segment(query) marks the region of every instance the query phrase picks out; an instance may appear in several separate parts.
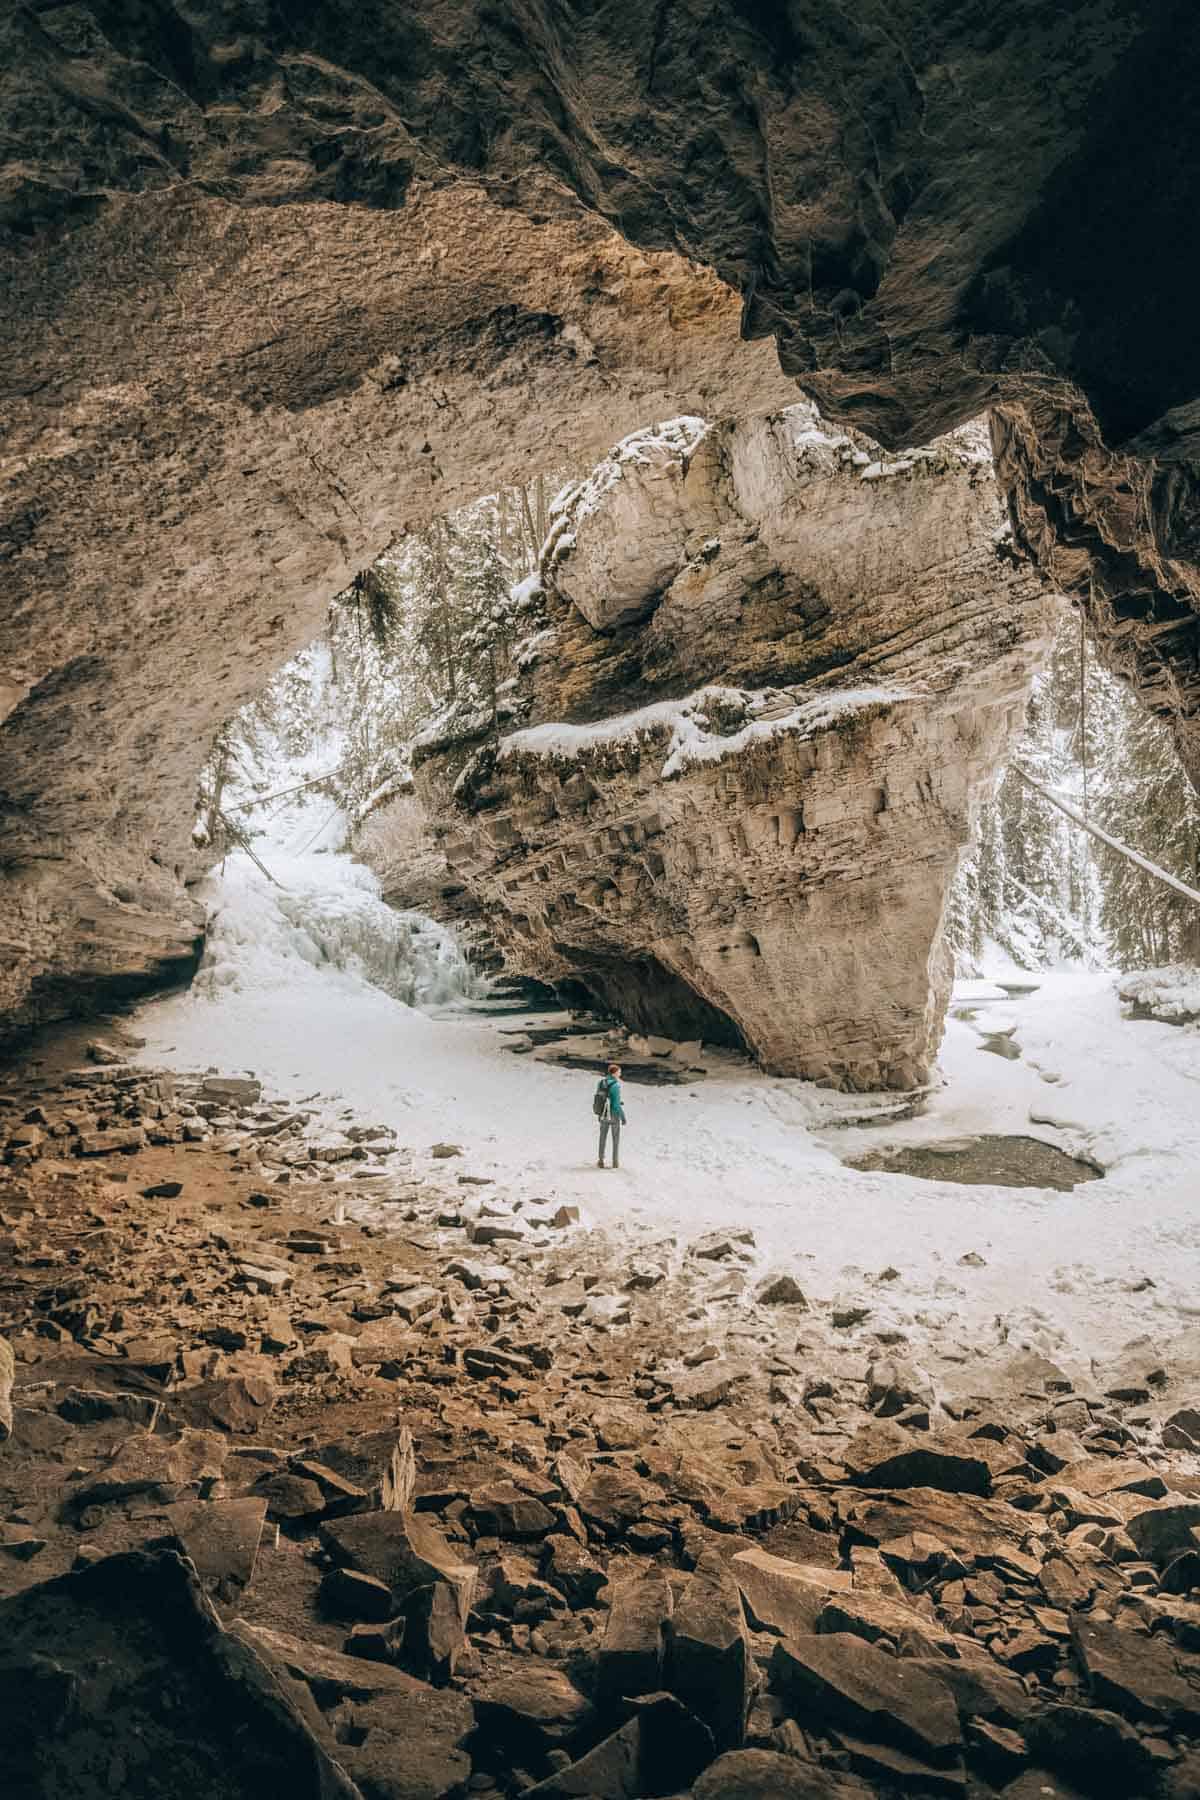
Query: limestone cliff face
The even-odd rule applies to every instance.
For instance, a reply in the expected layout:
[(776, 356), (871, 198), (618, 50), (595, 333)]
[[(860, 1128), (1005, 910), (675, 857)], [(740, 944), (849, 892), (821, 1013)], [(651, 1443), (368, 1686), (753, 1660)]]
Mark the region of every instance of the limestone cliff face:
[[(0, 661), (0, 1003), (11, 1017), (67, 1001), (94, 906), (109, 919), (103, 964), (120, 977), (122, 921), (168, 916), (162, 950), (194, 929), (180, 893), (191, 782), (212, 730), (315, 632), (327, 597), (404, 528), (519, 475), (600, 450), (622, 432), (681, 410), (740, 416), (786, 404), (795, 379), (834, 415), (895, 446), (999, 407), (998, 463), (1022, 544), (1084, 600), (1100, 645), (1195, 745), (1200, 593), (1200, 352), (1190, 271), (1200, 259), (1200, 153), (1193, 124), (1200, 41), (1191, 0), (942, 7), (896, 0), (885, 10), (704, 0), (531, 9), (493, 0), (346, 0), (268, 7), (231, 0), (51, 3), (0, 8), (0, 388), (3, 398)], [(125, 974), (138, 979), (147, 943), (132, 932)]]
[(419, 747), (416, 778), (448, 863), (481, 902), (493, 933), (517, 972), (578, 980), (638, 1028), (745, 1043), (769, 1070), (848, 1087), (913, 1087), (929, 1078), (951, 981), (941, 936), (944, 899), (969, 829), (972, 801), (1019, 725), (1029, 680), (1046, 643), (1050, 600), (1033, 571), (1015, 559), (986, 449), (972, 432), (893, 458), (823, 428), (810, 407), (795, 407), (736, 426), (685, 419), (629, 438), (559, 504), (543, 558), (541, 611), (497, 742), (486, 719), (446, 720)]

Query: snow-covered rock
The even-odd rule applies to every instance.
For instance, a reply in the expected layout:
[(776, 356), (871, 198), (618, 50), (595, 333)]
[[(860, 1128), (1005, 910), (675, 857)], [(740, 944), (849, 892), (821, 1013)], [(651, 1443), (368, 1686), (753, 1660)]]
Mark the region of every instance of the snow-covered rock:
[(941, 936), (945, 896), (969, 832), (973, 800), (1004, 755), (1049, 632), (1049, 599), (1036, 577), (1007, 554), (1002, 506), (977, 432), (881, 461), (856, 434), (831, 430), (807, 403), (738, 424), (681, 419), (622, 440), (589, 479), (560, 495), (541, 564), (545, 649), (523, 669), (499, 743), (464, 723), (426, 736), (413, 758), (416, 786), (452, 871), (478, 900), (512, 970), (577, 983), (636, 1030), (749, 1047), (767, 1069), (851, 1089), (916, 1088), (928, 1080), (949, 993), (950, 967)]
[(1121, 999), (1130, 1003), (1133, 1018), (1150, 1018), (1171, 1024), (1184, 1025), (1200, 1022), (1200, 968), (1193, 965), (1173, 965), (1129, 974), (1119, 982), (1118, 991)]

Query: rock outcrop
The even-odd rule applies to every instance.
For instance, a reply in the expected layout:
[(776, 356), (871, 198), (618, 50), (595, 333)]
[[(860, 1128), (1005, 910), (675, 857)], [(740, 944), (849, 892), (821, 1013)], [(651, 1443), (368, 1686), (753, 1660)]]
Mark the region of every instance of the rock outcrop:
[(944, 898), (969, 830), (972, 801), (1019, 724), (1028, 683), (1044, 647), (1051, 602), (1035, 574), (1013, 555), (986, 449), (972, 431), (894, 459), (825, 429), (809, 406), (730, 427), (687, 418), (629, 438), (558, 504), (543, 558), (541, 617), (517, 660), (524, 673), (504, 702), (508, 733), (496, 741), (490, 716), (441, 721), (418, 747), (416, 777), (451, 869), (472, 889), (516, 972), (576, 979), (638, 1029), (746, 1044), (769, 1070), (851, 1088), (914, 1087), (927, 1079), (940, 1036), (951, 972), (941, 941)]
[[(1085, 603), (1100, 648), (1173, 721), (1196, 770), (1200, 569), (1200, 366), (1189, 277), (1200, 223), (1200, 159), (1191, 122), (1199, 53), (1194, 11), (1180, 0), (1130, 6), (944, 8), (897, 0), (884, 18), (814, 5), (613, 5), (537, 12), (478, 0), (252, 9), (217, 0), (131, 9), (85, 4), (7, 8), (0, 22), (0, 383), (5, 394), (0, 758), (3, 1008), (10, 1020), (78, 1004), (102, 980), (135, 984), (176, 963), (196, 927), (179, 895), (191, 784), (211, 731), (316, 631), (326, 598), (406, 526), (682, 408), (743, 416), (784, 401), (777, 360), (824, 408), (892, 445), (922, 439), (995, 406), (1001, 475), (1026, 546)], [(95, 907), (105, 909), (103, 956), (88, 949)]]

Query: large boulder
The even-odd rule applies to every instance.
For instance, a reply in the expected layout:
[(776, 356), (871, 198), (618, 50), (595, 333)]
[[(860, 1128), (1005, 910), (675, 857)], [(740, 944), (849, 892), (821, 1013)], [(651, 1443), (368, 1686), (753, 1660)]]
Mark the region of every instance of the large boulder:
[(513, 970), (578, 981), (636, 1029), (747, 1046), (768, 1070), (850, 1088), (913, 1088), (930, 1077), (952, 976), (941, 934), (945, 897), (969, 833), (974, 801), (1010, 742), (1049, 628), (1050, 604), (1037, 578), (1013, 559), (985, 444), (977, 432), (895, 458), (824, 426), (807, 405), (731, 426), (686, 419), (628, 438), (559, 504), (543, 557), (543, 598), (507, 733), (496, 743), (488, 719), (468, 713), (439, 725), (418, 748), (417, 781), (452, 871), (478, 898)]

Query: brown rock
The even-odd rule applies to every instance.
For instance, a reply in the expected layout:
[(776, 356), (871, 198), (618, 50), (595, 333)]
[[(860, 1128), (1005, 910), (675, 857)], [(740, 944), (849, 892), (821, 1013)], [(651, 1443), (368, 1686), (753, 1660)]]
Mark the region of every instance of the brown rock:
[(442, 1684), (455, 1672), (461, 1654), (466, 1645), (466, 1629), (469, 1607), (463, 1588), (445, 1581), (438, 1581), (413, 1590), (406, 1600), (403, 1654), (408, 1666)]
[(391, 1590), (385, 1583), (372, 1576), (347, 1568), (334, 1568), (323, 1577), (319, 1593), (319, 1603), (323, 1611), (334, 1618), (383, 1623), (389, 1621), (396, 1613)]
[(584, 1547), (570, 1537), (556, 1535), (544, 1539), (545, 1551), (542, 1567), (546, 1580), (562, 1593), (572, 1607), (589, 1607), (595, 1604), (598, 1595), (607, 1582), (606, 1573)]
[(1187, 1407), (1176, 1410), (1163, 1424), (1162, 1441), (1165, 1448), (1180, 1449), (1193, 1453), (1200, 1449), (1200, 1411), (1193, 1407)]
[(742, 1749), (720, 1756), (695, 1783), (692, 1789), (693, 1800), (870, 1800), (871, 1790), (852, 1777), (841, 1776), (809, 1763), (798, 1762), (794, 1757), (759, 1749)]
[(1133, 1721), (1167, 1725), (1187, 1731), (1200, 1727), (1200, 1695), (1182, 1676), (1175, 1658), (1163, 1641), (1077, 1614), (1072, 1621), (1072, 1635), (1076, 1652), (1092, 1695), (1100, 1704)]
[(853, 1635), (833, 1634), (785, 1639), (775, 1647), (771, 1664), (772, 1685), (791, 1699), (800, 1719), (827, 1717), (874, 1741), (890, 1742), (941, 1765), (953, 1757), (962, 1742), (956, 1708), (946, 1688), (911, 1661), (886, 1655)]
[(269, 1516), (274, 1520), (292, 1520), (319, 1515), (324, 1511), (325, 1501), (321, 1488), (314, 1483), (288, 1471), (279, 1471), (262, 1476), (255, 1484), (255, 1493), (265, 1498)]
[(666, 1685), (692, 1713), (709, 1725), (718, 1750), (736, 1748), (743, 1742), (752, 1686), (752, 1666), (739, 1589), (718, 1558), (707, 1556), (701, 1561), (675, 1607), (668, 1634)]
[(474, 1710), (466, 1696), (413, 1683), (406, 1691), (393, 1691), (347, 1706), (341, 1713), (337, 1754), (363, 1793), (375, 1800), (458, 1800), (471, 1774), (471, 1759), (466, 1747), (475, 1725)]
[(661, 1690), (666, 1630), (673, 1611), (673, 1591), (663, 1573), (654, 1571), (621, 1580), (612, 1590), (607, 1622), (597, 1662), (597, 1696), (600, 1703), (612, 1707), (626, 1697), (657, 1692)]
[(13, 1423), (12, 1391), (15, 1377), (15, 1359), (10, 1345), (7, 1339), (0, 1337), (0, 1442), (7, 1440), (12, 1435)]
[(841, 1456), (852, 1480), (859, 1486), (879, 1488), (934, 1488), (947, 1493), (960, 1493), (986, 1497), (991, 1493), (992, 1472), (980, 1445), (971, 1439), (960, 1442), (934, 1437), (917, 1437), (889, 1422), (882, 1421), (863, 1426)]
[(641, 1517), (647, 1505), (659, 1497), (659, 1491), (629, 1470), (615, 1466), (595, 1465), (575, 1499), (582, 1517), (603, 1536), (618, 1537), (630, 1525)]
[(1039, 1712), (1030, 1722), (1026, 1733), (1034, 1761), (1065, 1776), (1091, 1794), (1142, 1796), (1154, 1789), (1156, 1771), (1153, 1758), (1134, 1730), (1113, 1712), (1076, 1706), (1052, 1705)]
[(528, 1541), (543, 1538), (554, 1529), (557, 1521), (554, 1513), (539, 1500), (511, 1482), (496, 1482), (472, 1491), (470, 1498), (470, 1515), (475, 1531), (480, 1535), (518, 1541)]
[(848, 1571), (807, 1566), (772, 1554), (757, 1546), (734, 1554), (728, 1568), (740, 1591), (751, 1625), (789, 1637), (815, 1632), (817, 1619), (831, 1593), (850, 1593), (852, 1577)]
[(203, 1586), (224, 1601), (232, 1601), (252, 1582), (267, 1513), (267, 1502), (256, 1497), (176, 1503), (165, 1510), (181, 1549), (194, 1566)]
[(866, 1777), (872, 1784), (883, 1783), (896, 1792), (914, 1791), (924, 1797), (947, 1796), (952, 1800), (967, 1795), (967, 1776), (961, 1765), (938, 1767), (891, 1745), (867, 1742), (840, 1731), (833, 1733), (833, 1740), (854, 1774)]
[(1132, 1512), (1125, 1519), (1125, 1530), (1140, 1554), (1160, 1564), (1179, 1552), (1194, 1548), (1193, 1528), (1200, 1528), (1200, 1500), (1183, 1500), (1171, 1499), (1164, 1503)]
[(480, 1727), (487, 1740), (518, 1763), (525, 1757), (558, 1747), (568, 1747), (592, 1727), (594, 1709), (561, 1669), (545, 1662), (508, 1655), (489, 1655), (482, 1674), (467, 1681), (468, 1690), (476, 1706)]
[(321, 1539), (337, 1562), (370, 1575), (387, 1585), (397, 1599), (404, 1600), (415, 1589), (440, 1581), (448, 1582), (461, 1596), (464, 1614), (472, 1603), (476, 1579), (476, 1568), (459, 1562), (427, 1516), (410, 1512), (379, 1511), (355, 1514), (320, 1525)]

